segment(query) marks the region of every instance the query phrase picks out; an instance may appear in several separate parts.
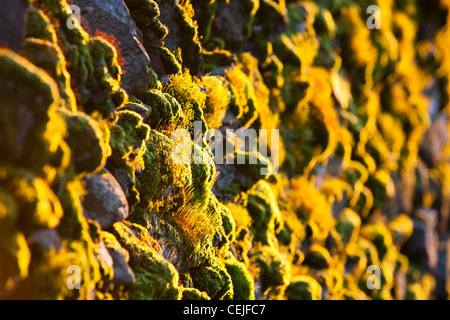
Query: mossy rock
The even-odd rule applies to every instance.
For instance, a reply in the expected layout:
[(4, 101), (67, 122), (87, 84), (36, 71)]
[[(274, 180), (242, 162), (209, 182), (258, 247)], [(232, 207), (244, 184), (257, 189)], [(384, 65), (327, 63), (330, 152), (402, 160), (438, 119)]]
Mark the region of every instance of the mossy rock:
[(65, 139), (71, 150), (71, 157), (72, 165), (78, 173), (95, 173), (105, 166), (107, 158), (111, 155), (111, 148), (109, 144), (109, 130), (89, 116), (82, 112), (73, 112), (60, 108), (59, 112), (65, 120), (67, 127), (67, 135)]
[(248, 199), (247, 208), (249, 213), (252, 218), (251, 230), (253, 230), (254, 240), (266, 245), (271, 245), (274, 239), (276, 233), (282, 230), (283, 226), (283, 221), (278, 207), (276, 198), (272, 191), (271, 186), (265, 180), (259, 180), (248, 192)]
[(322, 288), (318, 282), (313, 278), (307, 275), (303, 276), (297, 276), (292, 279), (291, 280), (285, 291), (286, 296), (288, 300), (322, 300)]
[(302, 263), (311, 267), (311, 268), (320, 269), (327, 269), (331, 267), (332, 265), (332, 260), (330, 254), (327, 249), (321, 246), (314, 244), (305, 255), (305, 259)]
[(130, 227), (120, 222), (114, 224), (111, 231), (120, 243), (130, 254), (130, 265), (135, 275), (136, 281), (130, 290), (130, 299), (141, 300), (177, 300), (181, 299), (182, 290), (178, 285), (178, 273), (173, 265), (158, 254), (155, 249), (148, 245), (146, 241), (151, 237), (146, 229), (136, 226), (141, 232), (140, 234), (141, 238), (137, 237)]
[(246, 267), (245, 264), (234, 259), (226, 259), (225, 264), (227, 271), (231, 277), (233, 285), (233, 291), (234, 293), (232, 299), (235, 300), (255, 300), (254, 289), (254, 281)]
[(182, 300), (210, 300), (210, 297), (204, 292), (194, 288), (183, 288), (181, 301)]
[(337, 219), (336, 229), (342, 237), (343, 244), (346, 245), (351, 242), (354, 242), (358, 236), (361, 225), (361, 219), (358, 214), (349, 208), (346, 208), (340, 212)]
[(391, 233), (389, 231), (386, 226), (380, 223), (370, 224), (364, 226), (361, 230), (361, 236), (372, 242), (375, 246), (377, 250), (380, 261), (385, 257), (389, 250), (391, 250), (393, 245)]
[(27, 60), (9, 50), (0, 49), (0, 108), (2, 112), (0, 123), (0, 152), (2, 161), (17, 164), (38, 172), (51, 161), (52, 156), (59, 151), (66, 129), (63, 120), (54, 112), (61, 103), (57, 86), (47, 73), (33, 65)]

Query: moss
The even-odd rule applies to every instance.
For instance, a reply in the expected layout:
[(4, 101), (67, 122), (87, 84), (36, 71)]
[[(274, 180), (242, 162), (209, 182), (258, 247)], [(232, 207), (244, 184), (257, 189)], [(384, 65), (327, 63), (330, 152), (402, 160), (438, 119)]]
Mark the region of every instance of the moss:
[(38, 68), (23, 58), (8, 50), (0, 49), (0, 108), (2, 112), (0, 123), (0, 158), (4, 161), (14, 163), (38, 171), (42, 169), (57, 151), (65, 131), (64, 125), (54, 112), (60, 101), (56, 83), (43, 70)]
[(43, 11), (38, 9), (34, 5), (30, 5), (28, 13), (27, 30), (27, 37), (40, 39), (49, 41), (55, 44), (57, 43), (57, 37), (56, 32), (51, 23), (49, 18), (45, 15)]
[(204, 63), (204, 69), (205, 73), (211, 72), (216, 68), (223, 68), (225, 69), (232, 66), (233, 64), (237, 63), (236, 55), (227, 50), (221, 50), (217, 49), (212, 51), (203, 50), (202, 54)]
[(307, 275), (302, 276), (297, 276), (292, 279), (286, 289), (285, 293), (288, 300), (322, 300), (322, 288), (318, 282), (313, 278)]
[(204, 113), (204, 117), (207, 124), (209, 128), (214, 129), (218, 128), (222, 125), (222, 121), (225, 115), (226, 110), (229, 104), (230, 94), (225, 83), (225, 79), (221, 77), (213, 76), (206, 76), (202, 78), (202, 83), (206, 88), (206, 97)]
[(260, 288), (261, 292), (268, 293), (272, 292), (274, 296), (288, 285), (290, 274), (290, 266), (286, 259), (273, 247), (265, 246), (261, 246), (252, 253), (250, 257), (252, 262), (257, 266), (259, 273)]
[(12, 289), (16, 285), (18, 281), (25, 279), (28, 275), (31, 256), (24, 234), (11, 228), (8, 232), (2, 233), (0, 245), (0, 262), (2, 266), (0, 273), (0, 288), (6, 292)]
[(259, 241), (263, 244), (268, 245), (273, 245), (274, 238), (276, 232), (281, 230), (283, 226), (279, 210), (276, 199), (272, 191), (270, 185), (266, 182), (261, 180), (254, 185), (248, 193), (248, 201), (247, 208), (249, 213), (253, 220), (251, 225), (251, 229), (253, 232), (255, 241)]
[(205, 291), (211, 299), (218, 300), (226, 299), (230, 299), (233, 295), (233, 291), (232, 280), (225, 267), (222, 261), (215, 259), (210, 259), (209, 261), (202, 265), (198, 267), (191, 269), (190, 273), (193, 279), (194, 287), (201, 291)]
[(76, 110), (75, 96), (70, 85), (70, 75), (66, 68), (66, 60), (60, 48), (55, 44), (49, 41), (32, 38), (28, 38), (24, 43), (20, 53), (37, 66), (45, 70), (56, 82), (58, 86), (61, 99), (66, 108), (72, 111)]
[(181, 301), (182, 300), (210, 300), (210, 298), (206, 293), (194, 288), (183, 288)]
[(178, 285), (178, 273), (173, 265), (165, 260), (151, 247), (146, 244), (145, 239), (151, 238), (146, 229), (136, 226), (137, 229), (142, 230), (139, 239), (135, 234), (128, 226), (119, 222), (114, 224), (111, 230), (121, 244), (130, 253), (130, 265), (135, 275), (136, 281), (130, 291), (130, 299), (139, 300), (143, 299), (148, 300), (160, 299), (167, 300), (180, 300), (182, 290)]
[(313, 245), (309, 250), (305, 256), (305, 260), (302, 263), (316, 269), (327, 269), (331, 267), (332, 267), (332, 260), (330, 254), (325, 248), (318, 245)]
[(413, 221), (410, 217), (405, 214), (401, 214), (394, 219), (394, 220), (389, 223), (388, 227), (393, 239), (393, 243), (399, 248), (405, 243), (412, 234), (414, 226), (413, 225)]
[(143, 123), (143, 118), (138, 114), (132, 111), (126, 110), (117, 112), (118, 120), (111, 129), (110, 143), (112, 152), (110, 157), (107, 160), (106, 166), (116, 178), (126, 195), (129, 205), (132, 206), (138, 203), (140, 199), (135, 183), (135, 172), (144, 168), (144, 161), (143, 156), (146, 150), (146, 146), (145, 142), (148, 138), (150, 129), (147, 124)]
[(336, 229), (342, 237), (343, 244), (346, 245), (351, 242), (354, 242), (359, 234), (359, 232), (361, 225), (361, 219), (353, 210), (346, 208), (338, 215), (337, 220)]
[(377, 250), (379, 259), (382, 260), (388, 252), (392, 247), (392, 237), (388, 229), (384, 225), (380, 224), (371, 224), (364, 226), (361, 230), (361, 235), (370, 241), (374, 244)]
[(96, 172), (105, 166), (107, 158), (111, 153), (111, 148), (108, 141), (109, 135), (109, 130), (106, 131), (106, 136), (100, 124), (89, 116), (81, 112), (74, 113), (67, 110), (61, 109), (59, 112), (65, 119), (67, 126), (67, 135), (65, 139), (71, 150), (72, 154), (72, 163), (75, 169), (79, 173), (94, 173)]
[(145, 104), (149, 106), (151, 110), (145, 120), (145, 123), (149, 124), (152, 128), (162, 130), (172, 131), (177, 128), (187, 128), (191, 119), (189, 112), (186, 114), (177, 100), (167, 93), (163, 93), (155, 89), (153, 89), (136, 94), (136, 97), (142, 101)]
[(234, 294), (232, 298), (234, 300), (255, 300), (254, 291), (254, 282), (249, 272), (246, 268), (245, 264), (234, 259), (229, 259), (225, 261), (225, 265), (228, 273), (231, 277), (233, 285), (233, 290)]
[(63, 213), (60, 201), (50, 188), (47, 182), (41, 178), (26, 170), (3, 165), (5, 176), (0, 179), (0, 186), (11, 195), (14, 201), (17, 212), (17, 223), (21, 226), (22, 230), (30, 231), (40, 228), (53, 228), (57, 226)]

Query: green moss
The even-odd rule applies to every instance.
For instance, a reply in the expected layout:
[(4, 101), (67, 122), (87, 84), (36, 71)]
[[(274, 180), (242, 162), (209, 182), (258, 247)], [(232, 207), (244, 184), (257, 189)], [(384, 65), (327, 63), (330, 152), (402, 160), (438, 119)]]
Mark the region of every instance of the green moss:
[(304, 264), (316, 269), (327, 269), (331, 267), (331, 258), (330, 254), (325, 248), (318, 245), (313, 245), (310, 249), (306, 255), (304, 260), (303, 263)]
[(111, 129), (110, 143), (112, 151), (111, 155), (107, 160), (106, 166), (111, 173), (115, 176), (124, 191), (130, 206), (137, 204), (140, 199), (135, 183), (135, 172), (144, 168), (144, 161), (143, 156), (146, 150), (146, 146), (145, 142), (148, 138), (150, 129), (147, 124), (143, 123), (143, 118), (138, 114), (132, 111), (126, 110), (117, 112), (118, 120)]
[(65, 131), (64, 125), (54, 112), (60, 101), (57, 84), (43, 70), (36, 67), (27, 60), (8, 50), (0, 49), (0, 108), (2, 112), (0, 123), (0, 159), (38, 171), (51, 159), (53, 154), (57, 152)]
[(231, 277), (233, 285), (233, 290), (234, 294), (232, 298), (234, 300), (255, 300), (254, 291), (254, 282), (249, 272), (246, 268), (245, 264), (234, 259), (225, 259), (225, 264), (227, 271)]
[(373, 224), (365, 225), (361, 230), (361, 236), (372, 242), (375, 246), (377, 250), (379, 259), (382, 260), (386, 254), (392, 247), (393, 243), (392, 242), (392, 237), (387, 227), (383, 225), (378, 223), (379, 224)]
[(186, 128), (189, 124), (189, 119), (176, 99), (168, 94), (155, 89), (152, 89), (147, 91), (136, 94), (136, 97), (145, 104), (148, 105), (151, 110), (145, 121), (148, 124), (153, 128), (161, 130), (165, 130), (172, 131), (176, 128)]
[(251, 229), (253, 233), (255, 241), (258, 241), (265, 245), (273, 245), (275, 234), (281, 230), (283, 226), (282, 221), (276, 199), (269, 184), (263, 180), (259, 180), (248, 192), (248, 201), (247, 208), (252, 220)]
[[(147, 230), (135, 225), (135, 227), (141, 231), (140, 237), (137, 237), (133, 231), (125, 224), (119, 222), (114, 224), (111, 230), (121, 244), (130, 254), (130, 266), (135, 274), (136, 282), (131, 289), (129, 293), (129, 298), (136, 300), (152, 300), (156, 299), (169, 300), (180, 300), (182, 290), (178, 285), (178, 273), (173, 265), (165, 260), (151, 247), (146, 243), (146, 239), (151, 238)], [(134, 225), (130, 224), (131, 228)]]
[(71, 150), (72, 154), (72, 163), (75, 169), (79, 173), (92, 173), (96, 172), (105, 166), (106, 160), (111, 153), (111, 148), (109, 144), (109, 132), (102, 128), (100, 124), (89, 116), (81, 112), (74, 113), (67, 110), (61, 109), (59, 112), (65, 119), (67, 126), (67, 135), (65, 139)]
[(203, 265), (192, 269), (190, 273), (193, 279), (194, 287), (201, 291), (205, 291), (211, 299), (230, 299), (233, 295), (233, 289), (232, 280), (225, 267), (222, 261), (215, 259), (211, 259)]
[(194, 288), (183, 288), (181, 301), (182, 300), (210, 300), (210, 298), (206, 293)]
[[(176, 144), (170, 139), (161, 133), (152, 129), (149, 134), (149, 139), (146, 141), (147, 149), (143, 156), (144, 164), (143, 169), (136, 172), (136, 186), (140, 196), (140, 200), (139, 207), (149, 210), (153, 210), (160, 211), (162, 214), (169, 211), (174, 210), (184, 202), (184, 193), (176, 192), (192, 184), (191, 168), (189, 164), (179, 164), (172, 161), (172, 153)], [(183, 150), (176, 150), (173, 152), (183, 152)], [(169, 199), (172, 201), (164, 201)]]
[(42, 10), (37, 9), (34, 5), (30, 5), (28, 13), (27, 30), (27, 37), (40, 39), (49, 41), (55, 44), (57, 43), (57, 37), (56, 32), (51, 23), (49, 18), (44, 14)]
[(355, 241), (359, 234), (361, 223), (361, 219), (358, 214), (350, 209), (346, 208), (340, 212), (337, 218), (336, 230), (338, 231), (342, 238), (343, 244), (346, 245), (350, 242)]
[(313, 278), (307, 275), (303, 276), (297, 276), (291, 280), (289, 284), (286, 289), (285, 293), (288, 300), (322, 300), (322, 288), (318, 282)]
[(66, 68), (66, 60), (60, 48), (55, 44), (51, 42), (34, 38), (28, 38), (21, 49), (21, 54), (37, 66), (43, 69), (55, 80), (58, 85), (60, 96), (66, 108), (72, 111), (76, 110), (75, 96), (70, 86), (70, 75)]
[(251, 254), (251, 261), (256, 265), (259, 270), (259, 274), (260, 288), (261, 292), (272, 294), (276, 297), (278, 292), (282, 291), (289, 282), (290, 272), (290, 267), (287, 261), (275, 248), (267, 246), (262, 246)]

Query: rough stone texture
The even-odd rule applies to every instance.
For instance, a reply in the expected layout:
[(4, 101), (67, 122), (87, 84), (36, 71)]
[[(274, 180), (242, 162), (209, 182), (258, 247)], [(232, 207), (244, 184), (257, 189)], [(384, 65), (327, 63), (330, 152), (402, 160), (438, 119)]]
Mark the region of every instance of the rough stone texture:
[(35, 231), (34, 231), (31, 236), (32, 239), (34, 243), (36, 243), (41, 246), (44, 250), (48, 250), (53, 249), (60, 250), (62, 247), (62, 240), (55, 229), (43, 229)]
[(129, 104), (126, 104), (120, 108), (120, 111), (125, 110), (127, 110), (132, 111), (137, 113), (145, 119), (149, 111), (148, 108), (142, 105), (127, 103)]
[[(120, 49), (120, 53), (125, 61), (124, 71), (122, 77), (122, 84), (124, 89), (130, 93), (142, 91), (146, 89), (150, 79), (149, 75), (146, 70), (146, 66), (150, 64), (150, 59), (145, 49), (142, 44), (142, 34), (137, 28), (123, 0), (73, 0), (73, 4), (78, 5), (82, 10), (83, 14), (82, 25), (92, 32), (98, 30), (106, 34), (114, 36), (117, 40)], [(90, 10), (85, 9), (90, 8)]]
[(129, 213), (129, 206), (125, 195), (121, 187), (112, 174), (105, 170), (104, 169), (101, 173), (90, 176), (84, 177), (85, 186), (87, 193), (82, 200), (84, 215), (89, 218), (98, 222), (102, 228), (108, 227), (127, 218)]
[(113, 279), (111, 281), (107, 281), (106, 286), (107, 287), (112, 284), (114, 285), (114, 288), (118, 288), (119, 286), (123, 286), (127, 288), (131, 287), (135, 281), (135, 277), (133, 272), (129, 266), (126, 258), (120, 251), (108, 248), (109, 253), (112, 258), (113, 263), (114, 275)]
[(430, 209), (419, 209), (415, 212), (413, 221), (414, 225), (413, 233), (409, 239), (405, 243), (402, 248), (402, 252), (409, 258), (410, 262), (426, 270), (433, 270), (436, 268), (438, 261), (437, 250), (438, 252), (438, 242), (436, 230), (437, 226), (437, 214), (436, 210)]
[(429, 129), (425, 135), (422, 141), (420, 148), (420, 155), (427, 165), (429, 167), (434, 167), (442, 158), (444, 146), (448, 143), (449, 136), (448, 129), (448, 116), (443, 112), (436, 115)]
[(6, 46), (15, 51), (19, 50), (25, 38), (26, 34), (27, 12), (29, 4), (27, 0), (0, 0), (0, 46)]

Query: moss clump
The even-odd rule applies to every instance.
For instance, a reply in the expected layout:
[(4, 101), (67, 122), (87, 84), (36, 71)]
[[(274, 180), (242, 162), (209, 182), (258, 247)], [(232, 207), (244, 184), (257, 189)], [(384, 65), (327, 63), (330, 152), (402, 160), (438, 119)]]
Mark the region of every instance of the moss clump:
[(305, 256), (305, 260), (302, 263), (316, 269), (327, 269), (331, 267), (332, 267), (332, 260), (330, 254), (325, 248), (318, 245), (313, 245)]
[(23, 45), (21, 50), (21, 54), (37, 66), (45, 70), (56, 82), (58, 86), (60, 96), (62, 100), (61, 103), (68, 109), (72, 111), (76, 110), (75, 96), (70, 85), (70, 75), (66, 68), (66, 60), (59, 46), (49, 41), (32, 38), (28, 38)]
[(233, 295), (233, 289), (232, 280), (225, 267), (222, 261), (216, 258), (213, 258), (201, 265), (190, 270), (190, 273), (193, 279), (194, 287), (201, 291), (205, 291), (211, 299), (230, 299)]
[(210, 300), (210, 298), (206, 293), (194, 288), (183, 288), (181, 301), (182, 300)]
[(283, 226), (277, 202), (269, 184), (263, 180), (258, 181), (248, 193), (248, 201), (247, 208), (249, 213), (253, 220), (251, 226), (255, 240), (260, 242), (265, 245), (273, 245), (275, 234), (281, 230)]
[(71, 150), (72, 154), (72, 164), (77, 173), (92, 173), (96, 172), (105, 166), (106, 160), (111, 153), (111, 148), (109, 144), (109, 130), (89, 116), (81, 112), (73, 112), (62, 109), (59, 112), (65, 120), (67, 127), (67, 135), (65, 139)]
[(177, 100), (167, 93), (162, 93), (160, 90), (152, 89), (135, 95), (136, 97), (145, 104), (149, 106), (150, 111), (148, 115), (144, 120), (148, 124), (154, 129), (165, 130), (171, 132), (178, 128), (187, 128), (190, 124), (192, 116), (187, 109), (185, 113)]
[(39, 172), (54, 156), (62, 142), (65, 129), (64, 124), (54, 111), (60, 103), (57, 85), (43, 70), (38, 68), (22, 57), (8, 50), (0, 49), (0, 108), (2, 112), (0, 123), (0, 152), (2, 161), (16, 164)]
[(259, 296), (263, 293), (272, 295), (275, 297), (281, 293), (289, 283), (290, 271), (290, 266), (286, 259), (273, 247), (265, 246), (261, 246), (250, 255), (251, 263), (254, 264), (259, 271), (258, 284), (261, 286)]
[(336, 229), (342, 237), (343, 244), (345, 245), (351, 242), (354, 242), (358, 236), (361, 224), (361, 218), (353, 211), (351, 209), (345, 208), (339, 215), (337, 219)]
[(379, 259), (382, 260), (388, 252), (392, 247), (393, 243), (392, 242), (392, 237), (388, 229), (384, 225), (380, 224), (371, 224), (364, 226), (361, 230), (361, 235), (368, 240), (374, 244), (377, 250)]
[(305, 275), (306, 276), (297, 276), (292, 279), (287, 287), (285, 292), (288, 300), (322, 300), (322, 288), (318, 282), (313, 278), (309, 276)]
[(231, 277), (233, 285), (233, 290), (234, 294), (232, 298), (234, 300), (255, 300), (254, 291), (255, 289), (253, 280), (251, 276), (246, 268), (245, 264), (234, 259), (229, 259), (225, 261), (225, 265), (228, 273)]
[[(130, 265), (135, 275), (136, 281), (129, 293), (130, 299), (141, 300), (143, 299), (148, 300), (160, 299), (167, 300), (179, 300), (181, 297), (182, 290), (178, 285), (178, 273), (173, 265), (157, 254), (154, 248), (150, 247), (146, 244), (145, 240), (152, 242), (151, 237), (146, 230), (138, 225), (119, 223), (114, 224), (111, 231), (116, 237), (120, 243), (130, 254)], [(140, 230), (140, 238), (137, 237), (131, 228)]]
[(110, 143), (112, 151), (111, 155), (107, 160), (106, 166), (113, 174), (121, 186), (127, 197), (129, 205), (132, 206), (138, 203), (140, 198), (135, 183), (135, 172), (144, 169), (144, 161), (143, 156), (146, 150), (146, 146), (145, 142), (148, 138), (150, 129), (147, 124), (143, 123), (143, 119), (140, 115), (132, 111), (125, 110), (117, 112), (118, 120), (111, 129)]
[(225, 83), (225, 79), (221, 77), (213, 76), (206, 76), (202, 78), (202, 83), (206, 88), (206, 97), (204, 113), (205, 120), (209, 128), (213, 129), (218, 128), (222, 125), (222, 121), (225, 115), (226, 110), (229, 104), (230, 94)]

